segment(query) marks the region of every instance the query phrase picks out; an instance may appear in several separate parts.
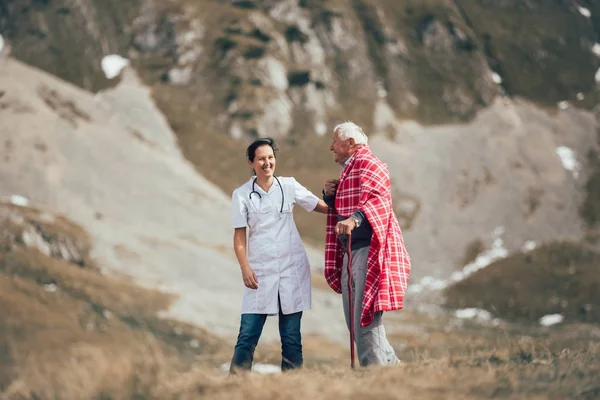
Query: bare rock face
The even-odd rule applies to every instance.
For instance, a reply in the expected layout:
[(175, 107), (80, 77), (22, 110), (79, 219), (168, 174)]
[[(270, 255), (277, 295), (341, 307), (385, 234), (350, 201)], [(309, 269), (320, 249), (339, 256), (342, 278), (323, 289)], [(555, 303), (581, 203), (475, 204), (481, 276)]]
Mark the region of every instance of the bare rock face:
[[(213, 0), (201, 6), (181, 0), (168, 5), (150, 0), (130, 2), (126, 6), (111, 2), (102, 5), (86, 0), (73, 5), (61, 2), (43, 3), (27, 8), (11, 3), (0, 11), (0, 29), (16, 45), (15, 56), (87, 89), (96, 90), (114, 84), (102, 75), (100, 64), (102, 57), (115, 53), (131, 59), (146, 81), (153, 84), (183, 86), (177, 96), (193, 108), (209, 109), (200, 117), (211, 116), (209, 128), (242, 136), (269, 135), (282, 137), (323, 132), (322, 125), (331, 123), (339, 115), (350, 115), (369, 128), (372, 123), (373, 102), (383, 92), (392, 106), (401, 116), (413, 116), (433, 121), (471, 117), (476, 111), (490, 102), (497, 89), (491, 82), (485, 57), (477, 51), (473, 34), (460, 19), (452, 18), (452, 8), (440, 0), (441, 14), (431, 13), (427, 7), (373, 6), (361, 0), (351, 1), (351, 7), (342, 7), (331, 2), (291, 1), (223, 4)], [(44, 48), (69, 49), (69, 54), (44, 54)], [(35, 19), (44, 23), (36, 25), (37, 37), (24, 28)], [(477, 87), (470, 85), (471, 77), (482, 81)], [(114, 17), (112, 9), (119, 10), (119, 18)]]
[[(383, 98), (400, 118), (416, 119), (426, 124), (469, 120), (501, 93), (529, 98), (548, 106), (569, 99), (586, 108), (595, 105), (597, 90), (592, 79), (600, 61), (591, 51), (594, 42), (596, 9), (591, 5), (592, 18), (586, 19), (571, 2), (501, 2), (449, 0), (370, 3), (363, 0), (354, 0), (345, 5), (330, 1), (297, 0), (232, 2), (207, 1), (200, 5), (183, 0), (166, 3), (153, 0), (97, 3), (85, 0), (72, 4), (65, 2), (34, 2), (30, 7), (8, 1), (0, 11), (0, 31), (15, 47), (15, 56), (87, 89), (95, 90), (115, 84), (102, 75), (100, 64), (102, 57), (114, 52), (130, 59), (145, 81), (158, 87), (154, 94), (179, 136), (186, 156), (202, 168), (198, 150), (216, 134), (237, 138), (269, 135), (282, 138), (324, 134), (325, 128), (342, 119), (353, 119), (371, 131), (374, 126), (375, 103)], [(26, 28), (35, 21), (42, 21), (30, 29)]]
[(478, 110), (490, 105), (497, 94), (502, 93), (529, 98), (547, 106), (583, 95), (580, 104), (587, 108), (597, 99), (593, 78), (600, 61), (591, 51), (596, 35), (594, 24), (600, 11), (590, 4), (591, 17), (587, 18), (570, 2), (539, 2), (437, 0), (425, 3), (416, 1), (371, 3), (363, 0), (354, 0), (344, 5), (331, 1), (293, 0), (222, 3), (215, 0), (198, 4), (184, 0), (165, 3), (152, 0), (94, 2), (83, 0), (73, 4), (63, 1), (33, 3), (29, 5), (7, 2), (0, 10), (0, 31), (15, 47), (15, 56), (87, 89), (96, 90), (114, 84), (101, 75), (100, 61), (103, 56), (114, 53), (131, 59), (146, 81), (152, 84), (186, 86), (176, 93), (193, 109), (209, 109), (200, 117), (211, 116), (210, 128), (231, 134), (284, 136), (314, 133), (315, 127), (348, 116), (370, 129), (373, 125), (374, 101), (383, 96), (400, 118), (410, 118), (430, 123), (471, 119)]

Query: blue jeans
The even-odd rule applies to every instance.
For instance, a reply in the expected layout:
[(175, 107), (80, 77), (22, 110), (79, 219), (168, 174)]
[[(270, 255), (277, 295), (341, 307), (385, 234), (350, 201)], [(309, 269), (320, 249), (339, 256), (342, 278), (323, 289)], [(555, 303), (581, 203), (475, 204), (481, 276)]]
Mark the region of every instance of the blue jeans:
[[(240, 329), (231, 364), (230, 373), (235, 374), (236, 370), (250, 370), (252, 365), (254, 353), (263, 329), (268, 314), (242, 314), (241, 318)], [(303, 365), (302, 345), (300, 332), (302, 312), (285, 315), (279, 310), (279, 328), (282, 350), (282, 356), (281, 367), (282, 371), (299, 368)]]

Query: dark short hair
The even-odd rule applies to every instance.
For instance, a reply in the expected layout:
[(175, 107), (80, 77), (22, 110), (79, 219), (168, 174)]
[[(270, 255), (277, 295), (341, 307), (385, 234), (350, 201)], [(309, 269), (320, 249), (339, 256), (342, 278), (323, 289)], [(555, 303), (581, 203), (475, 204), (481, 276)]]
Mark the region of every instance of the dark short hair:
[(255, 157), (256, 149), (264, 145), (269, 145), (273, 150), (274, 155), (278, 149), (273, 138), (267, 137), (263, 137), (265, 138), (260, 138), (256, 139), (253, 143), (249, 145), (246, 151), (246, 156), (249, 161), (253, 162)]

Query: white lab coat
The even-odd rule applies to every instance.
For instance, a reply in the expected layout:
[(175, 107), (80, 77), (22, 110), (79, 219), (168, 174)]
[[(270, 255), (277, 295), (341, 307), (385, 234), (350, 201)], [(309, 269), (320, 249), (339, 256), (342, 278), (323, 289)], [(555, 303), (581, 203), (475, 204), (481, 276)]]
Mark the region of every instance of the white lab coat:
[(255, 271), (258, 282), (258, 289), (251, 289), (244, 287), (242, 306), (242, 313), (279, 314), (278, 296), (283, 314), (289, 314), (310, 309), (311, 305), (311, 274), (307, 254), (295, 224), (292, 211), (295, 203), (309, 211), (313, 211), (319, 201), (317, 197), (291, 177), (277, 177), (284, 189), (283, 209), (281, 213), (282, 194), (279, 184), (276, 179), (267, 194), (257, 183), (253, 189), (261, 195), (260, 199), (255, 192), (251, 197), (253, 178), (235, 190), (232, 195), (232, 228), (247, 227), (247, 256), (250, 267)]

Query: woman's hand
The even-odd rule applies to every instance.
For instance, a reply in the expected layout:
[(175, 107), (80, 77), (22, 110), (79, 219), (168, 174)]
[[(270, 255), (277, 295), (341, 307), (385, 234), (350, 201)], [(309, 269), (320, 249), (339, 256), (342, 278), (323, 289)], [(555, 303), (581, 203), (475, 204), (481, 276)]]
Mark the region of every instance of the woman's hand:
[(242, 269), (242, 275), (245, 286), (251, 289), (258, 289), (258, 280), (256, 275), (254, 271), (251, 267), (247, 267)]
[(317, 204), (314, 210), (312, 211), (315, 211), (319, 213), (326, 214), (328, 213), (329, 207), (323, 200), (319, 199)]
[(246, 257), (246, 226), (241, 228), (235, 228), (234, 235), (234, 250), (237, 258), (240, 265), (244, 284), (247, 287), (251, 289), (258, 289), (258, 280), (254, 271), (248, 264)]

